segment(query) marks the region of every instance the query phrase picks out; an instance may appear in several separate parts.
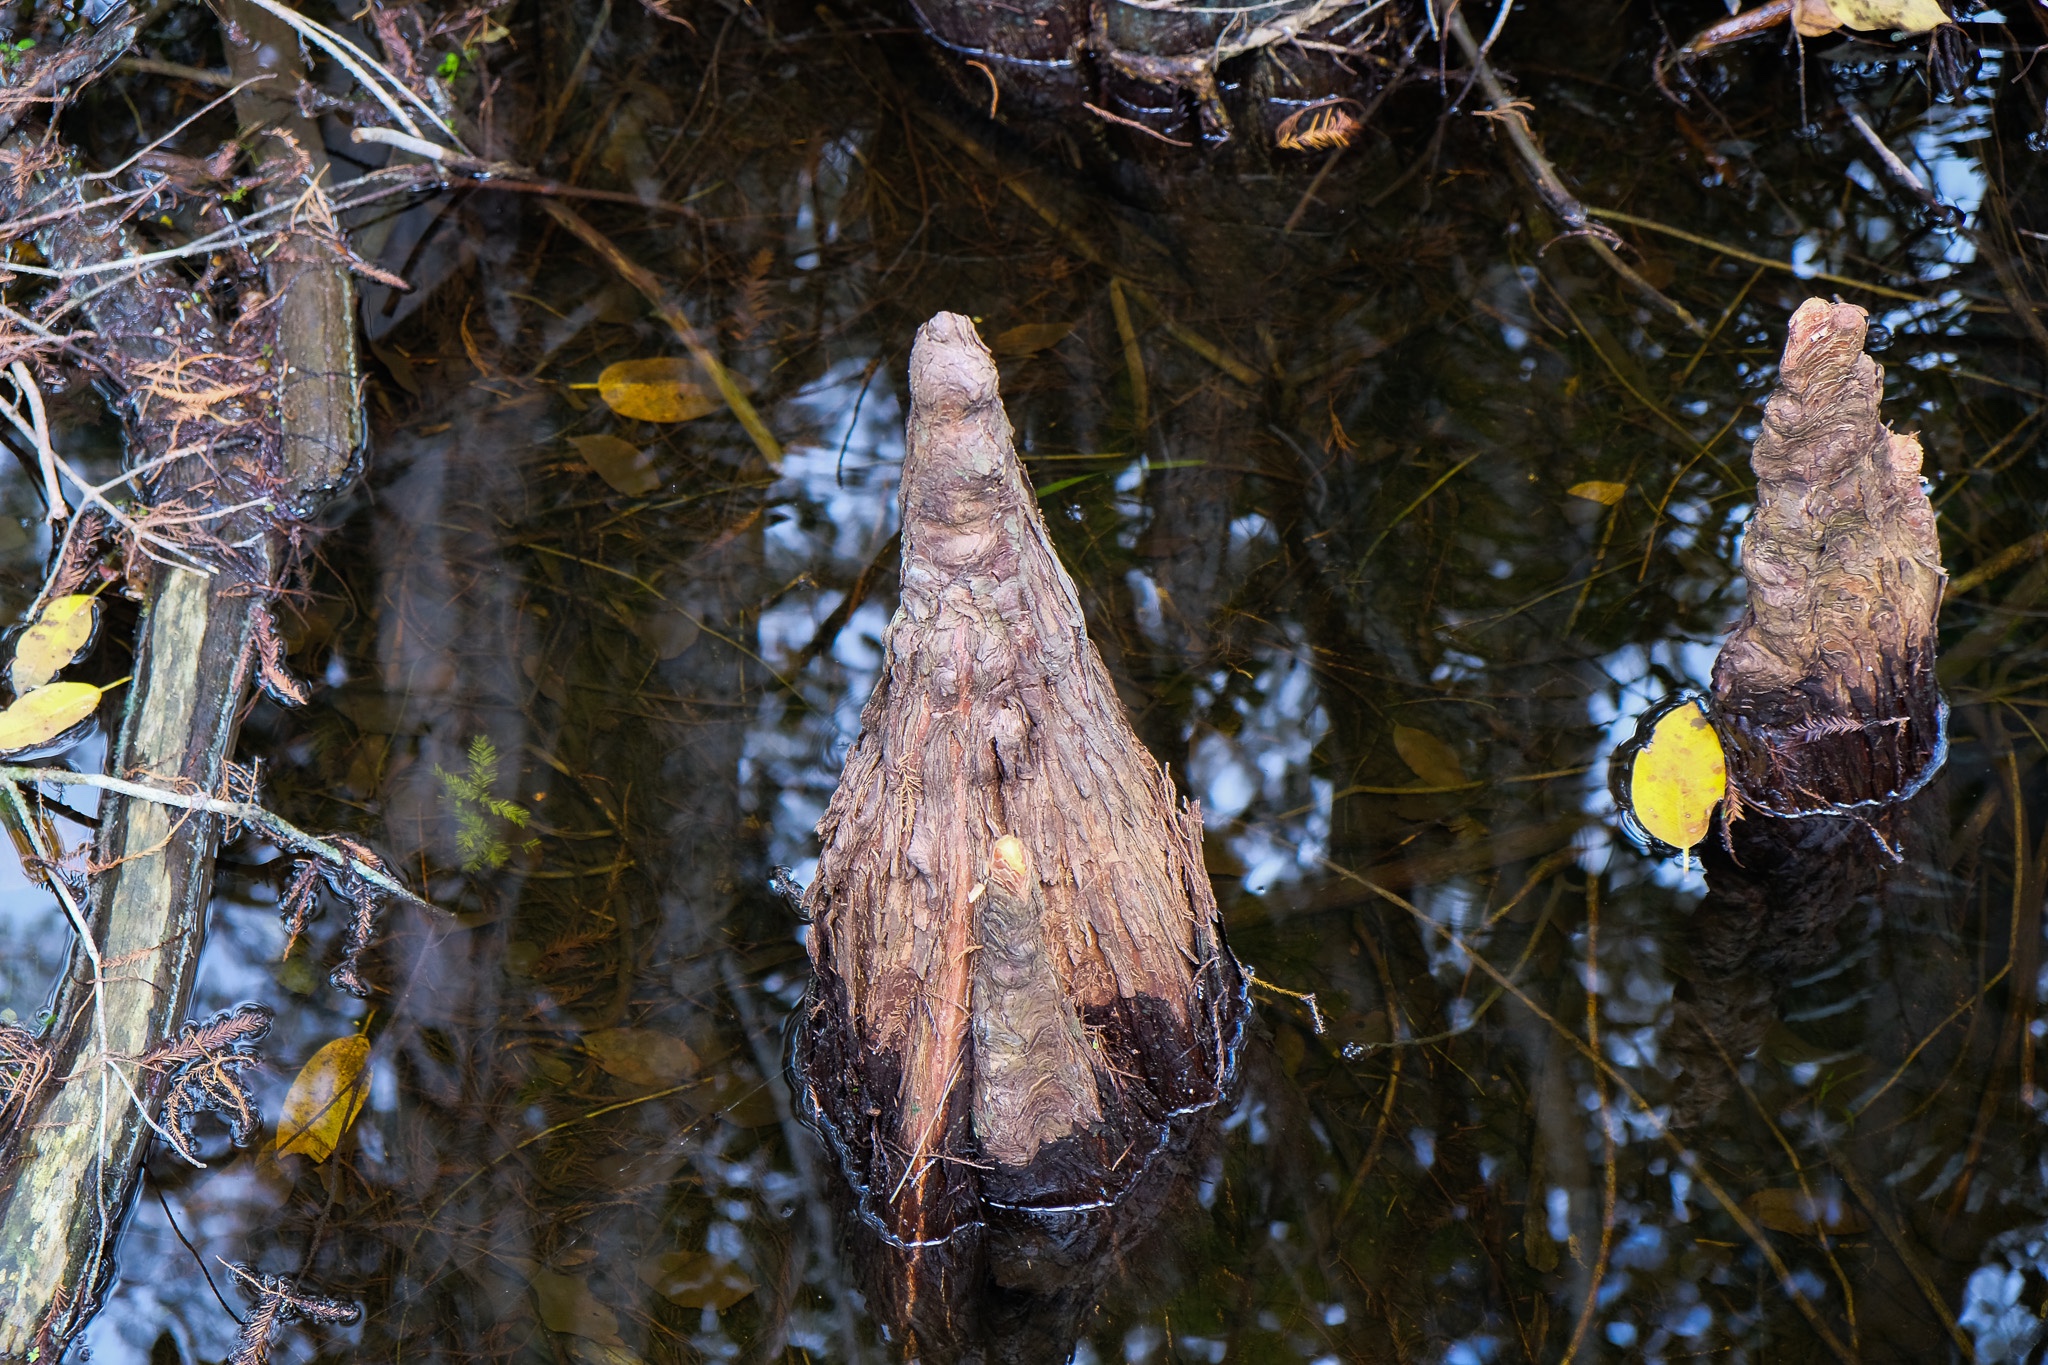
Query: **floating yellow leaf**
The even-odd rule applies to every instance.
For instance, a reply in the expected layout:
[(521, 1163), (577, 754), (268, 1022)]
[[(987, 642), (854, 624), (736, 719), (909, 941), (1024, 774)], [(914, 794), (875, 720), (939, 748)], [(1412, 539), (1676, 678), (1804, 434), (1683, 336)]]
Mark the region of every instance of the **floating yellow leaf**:
[(589, 466), (607, 483), (619, 492), (633, 496), (643, 495), (661, 486), (662, 481), (647, 453), (618, 437), (610, 435), (590, 435), (568, 438)]
[(679, 423), (699, 418), (717, 410), (724, 403), (693, 361), (680, 357), (657, 357), (617, 362), (603, 370), (598, 379), (599, 396), (616, 413), (634, 419), (659, 423)]
[(701, 1251), (677, 1251), (644, 1259), (636, 1265), (636, 1274), (648, 1287), (686, 1308), (709, 1308), (721, 1313), (754, 1292), (757, 1287), (746, 1274), (731, 1263)]
[(1795, 7), (1795, 17), (1804, 36), (1820, 36), (1816, 31), (1827, 16), (1821, 12), (1828, 11), (1838, 25), (1859, 31), (1900, 31), (1912, 33), (1926, 32), (1949, 20), (1937, 0), (1801, 0)]
[(336, 1038), (320, 1048), (299, 1072), (285, 1098), (279, 1120), (276, 1147), (280, 1155), (299, 1153), (319, 1163), (331, 1156), (367, 1098), (369, 1080), (367, 1064), (371, 1053), (370, 1039), (360, 1034)]
[(1429, 786), (1453, 787), (1465, 784), (1468, 780), (1458, 757), (1448, 744), (1432, 734), (1416, 728), (1396, 726), (1393, 732), (1393, 742), (1397, 752), (1414, 774)]
[(1074, 323), (1036, 323), (1016, 326), (999, 333), (992, 339), (991, 350), (995, 355), (1012, 357), (1029, 355), (1056, 345), (1074, 330)]
[(18, 638), (10, 668), (10, 684), (18, 697), (50, 682), (58, 672), (76, 660), (92, 643), (98, 624), (99, 603), (95, 595), (73, 594), (54, 599), (45, 608), (39, 619)]
[(632, 1084), (650, 1087), (674, 1086), (696, 1074), (699, 1068), (699, 1059), (691, 1048), (679, 1038), (649, 1029), (613, 1028), (594, 1031), (584, 1036), (584, 1047), (603, 1070)]
[(1868, 1221), (1837, 1194), (1817, 1193), (1811, 1196), (1796, 1188), (1757, 1190), (1744, 1200), (1743, 1209), (1760, 1225), (1772, 1231), (1810, 1236), (1826, 1233), (1832, 1235), (1856, 1235), (1868, 1230)]
[(1573, 485), (1568, 491), (1569, 495), (1598, 503), (1604, 506), (1612, 506), (1620, 501), (1627, 491), (1626, 483), (1592, 480)]
[(0, 713), (0, 756), (12, 757), (50, 745), (68, 732), (90, 720), (97, 709), (103, 689), (81, 682), (55, 682), (33, 689), (20, 697)]
[(1710, 721), (1696, 703), (1687, 702), (1672, 708), (1657, 720), (1647, 743), (1637, 752), (1629, 776), (1629, 800), (1635, 818), (1649, 834), (1663, 843), (1686, 850), (1703, 839), (1710, 826), (1712, 811), (1726, 793), (1725, 758)]

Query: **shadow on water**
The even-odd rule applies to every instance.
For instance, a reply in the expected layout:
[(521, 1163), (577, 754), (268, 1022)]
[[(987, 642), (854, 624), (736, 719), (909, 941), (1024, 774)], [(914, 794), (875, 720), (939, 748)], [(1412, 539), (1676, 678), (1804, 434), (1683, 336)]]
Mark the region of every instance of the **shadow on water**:
[[(802, 5), (701, 6), (686, 26), (611, 4), (525, 7), (483, 63), (492, 140), (534, 135), (527, 112), (561, 96), (552, 143), (520, 154), (571, 180), (650, 191), (687, 212), (585, 206), (628, 255), (676, 286), (785, 447), (773, 466), (726, 411), (665, 426), (615, 416), (589, 387), (606, 364), (676, 349), (638, 295), (522, 197), (453, 189), (394, 218), (379, 259), (416, 288), (366, 291), (374, 454), (292, 624), (292, 661), (319, 686), (302, 711), (259, 702), (243, 733), (282, 814), (374, 844), (454, 915), (392, 914), (364, 1003), (327, 988), (345, 917), (335, 904), (289, 950), (275, 911), (287, 861), (246, 842), (228, 851), (194, 1011), (274, 1001), (265, 1114), (320, 1043), (362, 1027), (374, 1041), (370, 1101), (336, 1156), (320, 1164), (207, 1135), (204, 1172), (158, 1155), (121, 1248), (121, 1282), (87, 1339), (100, 1365), (222, 1359), (236, 1328), (200, 1269), (240, 1259), (364, 1304), (363, 1321), (281, 1346), (289, 1360), (880, 1361), (895, 1354), (835, 1213), (840, 1175), (791, 1110), (782, 1033), (808, 982), (804, 929), (766, 886), (771, 867), (815, 868), (813, 832), (876, 676), (895, 591), (896, 492), (909, 338), (938, 309), (973, 313), (997, 352), (1019, 448), (1138, 734), (1203, 805), (1225, 931), (1266, 990), (1233, 1104), (1172, 1184), (1039, 1301), (1009, 1300), (1016, 1360), (1154, 1361), (2027, 1360), (2048, 1291), (2048, 1166), (2039, 1078), (2048, 560), (1997, 556), (2037, 532), (2048, 486), (2039, 432), (2048, 341), (2015, 312), (2042, 290), (2039, 31), (1995, 25), (1978, 80), (1953, 103), (1929, 103), (1913, 50), (1853, 38), (1806, 46), (1804, 67), (1772, 37), (1715, 56), (1683, 111), (1651, 85), (1661, 19), (1647, 8), (1517, 10), (1495, 50), (1585, 201), (1683, 232), (1623, 223), (1639, 270), (1705, 322), (1704, 338), (1647, 308), (1575, 241), (1545, 242), (1487, 124), (1414, 84), (1342, 158), (1257, 152), (1125, 161), (1040, 150), (959, 98), (897, 19)], [(1948, 770), (1894, 819), (1895, 867), (1861, 827), (1818, 820), (1739, 834), (1691, 867), (1648, 859), (1615, 833), (1605, 759), (1655, 699), (1700, 686), (1742, 596), (1733, 554), (1755, 487), (1745, 461), (1793, 307), (1837, 291), (1882, 324), (1887, 419), (1922, 436), (1951, 573), (1941, 676), (1954, 709)], [(32, 1014), (55, 967), (56, 915), (13, 888), (5, 1003)], [(1851, 96), (1969, 220), (1952, 232), (1892, 185), (1840, 112)], [(14, 608), (34, 591), (33, 490), (10, 468), (0, 535)], [(644, 462), (602, 480), (570, 437), (626, 440)], [(530, 812), (524, 825), (465, 794), (466, 777)], [(1701, 2), (1664, 16), (1681, 33), (1722, 14)]]

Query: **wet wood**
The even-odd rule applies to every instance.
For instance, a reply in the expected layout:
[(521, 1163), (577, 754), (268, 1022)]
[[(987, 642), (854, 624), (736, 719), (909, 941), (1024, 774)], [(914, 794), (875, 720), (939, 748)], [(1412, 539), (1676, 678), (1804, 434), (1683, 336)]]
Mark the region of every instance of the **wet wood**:
[(862, 1219), (897, 1248), (931, 1247), (1001, 1210), (1109, 1208), (1172, 1143), (1175, 1128), (1222, 1096), (1232, 1071), (1244, 1011), (1241, 977), (1221, 938), (1216, 903), (1202, 864), (1200, 814), (1137, 740), (1095, 648), (1013, 446), (990, 355), (967, 318), (941, 313), (919, 331), (910, 366), (911, 405), (904, 471), (901, 600), (887, 638), (887, 661), (823, 821), (820, 869), (804, 895), (816, 981), (795, 1051), (808, 1112), (845, 1165)]
[[(221, 821), (150, 802), (111, 796), (102, 801), (87, 914), (101, 960), (121, 967), (96, 986), (89, 956), (78, 949), (58, 994), (48, 1046), (57, 1078), (0, 1153), (0, 1359), (28, 1359), (68, 1340), (94, 1313), (112, 1273), (112, 1249), (152, 1137), (149, 1121), (106, 1064), (123, 1066), (144, 1105), (160, 1109), (162, 1079), (131, 1064), (176, 1032), (187, 1016), (204, 932)], [(213, 523), (218, 539), (242, 547), (220, 558), (212, 575), (160, 564), (148, 573), (134, 671), (109, 769), (117, 774), (209, 792), (220, 790), (249, 691), (257, 619), (294, 560), (291, 538), (271, 511), (255, 508)], [(227, 398), (200, 425), (186, 421), (182, 440), (192, 443), (196, 425), (209, 427), (209, 459), (175, 463), (145, 487), (152, 501), (227, 506), (267, 493), (287, 516), (308, 514), (352, 474), (360, 438), (355, 380), (353, 298), (345, 273), (289, 238), (272, 258), (272, 288), (282, 296), (276, 351), (284, 363), (274, 417), (244, 398)], [(96, 297), (87, 316), (139, 363), (176, 363), (181, 355), (225, 354), (216, 322), (173, 271), (143, 267)], [(69, 197), (80, 211), (38, 233), (37, 244), (55, 266), (91, 264), (139, 252), (130, 235), (96, 220), (82, 184), (62, 169), (37, 178), (32, 188), (45, 207)], [(130, 446), (143, 457), (177, 441), (177, 418), (135, 406), (124, 411)], [(257, 154), (266, 160), (312, 154), (294, 193), (318, 178), (325, 156), (316, 134), (298, 144), (272, 136)], [(287, 89), (298, 85), (298, 44), (272, 39), (266, 57)], [(308, 123), (294, 129), (286, 104), (241, 105), (245, 117), (307, 137)], [(249, 32), (261, 33), (257, 10), (230, 4)], [(239, 69), (255, 45), (228, 45)], [(258, 435), (269, 421), (279, 428), (275, 444)]]
[(1789, 816), (1880, 805), (1910, 796), (1938, 769), (1946, 751), (1946, 709), (1935, 680), (1935, 623), (1944, 583), (1933, 509), (1921, 482), (1922, 451), (1915, 436), (1891, 432), (1878, 417), (1883, 371), (1863, 350), (1867, 315), (1854, 305), (1808, 300), (1792, 317), (1778, 385), (1768, 401), (1752, 461), (1758, 477), (1757, 508), (1746, 528), (1742, 556), (1749, 602), (1716, 661), (1713, 677), (1715, 723), (1727, 751), (1730, 791), (1742, 808)]

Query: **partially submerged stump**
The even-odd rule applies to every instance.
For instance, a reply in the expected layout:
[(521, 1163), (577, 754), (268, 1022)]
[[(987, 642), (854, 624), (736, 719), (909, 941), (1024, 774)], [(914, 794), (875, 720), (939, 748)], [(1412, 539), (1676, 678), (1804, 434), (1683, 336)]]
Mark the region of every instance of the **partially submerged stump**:
[[(1221, 938), (1217, 907), (1203, 866), (1201, 818), (1136, 738), (1086, 629), (1074, 585), (1059, 563), (1012, 441), (991, 356), (966, 318), (941, 313), (920, 329), (910, 362), (911, 405), (902, 486), (902, 589), (880, 677), (820, 830), (821, 864), (804, 897), (816, 980), (793, 1054), (807, 1112), (844, 1165), (862, 1223), (900, 1256), (985, 1246), (998, 1281), (1018, 1283), (985, 1233), (997, 1230), (1077, 1246), (1100, 1237), (1087, 1226), (1172, 1162), (1194, 1119), (1221, 1099), (1233, 1073), (1246, 1010), (1242, 976)], [(890, 1290), (913, 1319), (919, 1283), (915, 1264)], [(949, 1301), (966, 1273), (955, 1258), (930, 1292)]]
[(1878, 418), (1883, 371), (1863, 350), (1867, 314), (1856, 306), (1815, 300), (1804, 302), (1791, 319), (1778, 386), (1768, 401), (1752, 460), (1760, 485), (1741, 554), (1749, 593), (1747, 608), (1716, 661), (1713, 676), (1715, 724), (1725, 750), (1731, 807), (1783, 816), (1846, 812), (1904, 800), (1923, 786), (1945, 759), (1947, 709), (1937, 686), (1935, 622), (1945, 582), (1932, 508), (1920, 478), (1922, 452), (1915, 436), (1891, 432)]

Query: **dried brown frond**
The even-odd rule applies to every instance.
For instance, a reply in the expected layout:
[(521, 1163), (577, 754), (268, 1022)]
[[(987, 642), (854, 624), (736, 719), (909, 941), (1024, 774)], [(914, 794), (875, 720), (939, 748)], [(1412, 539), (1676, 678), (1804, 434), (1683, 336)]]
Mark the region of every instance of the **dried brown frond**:
[(267, 606), (258, 606), (251, 614), (252, 642), (256, 651), (259, 682), (267, 694), (280, 705), (293, 706), (305, 705), (311, 695), (306, 686), (292, 675), (287, 666), (283, 644)]
[(1348, 146), (1362, 127), (1363, 106), (1354, 100), (1340, 96), (1299, 110), (1287, 117), (1275, 131), (1275, 141), (1281, 149), (1295, 151), (1328, 150)]
[(273, 1336), (279, 1328), (296, 1320), (338, 1326), (352, 1324), (361, 1313), (357, 1305), (332, 1298), (306, 1293), (296, 1287), (293, 1276), (263, 1275), (243, 1263), (222, 1262), (256, 1302), (238, 1334), (235, 1349), (228, 1358), (227, 1365), (264, 1365), (269, 1360)]
[(11, 182), (15, 198), (25, 197), (35, 176), (62, 164), (63, 157), (60, 149), (51, 143), (42, 141), (24, 141), (13, 144), (6, 151), (0, 151), (0, 171)]
[(741, 287), (741, 295), (732, 330), (735, 340), (743, 343), (751, 339), (773, 315), (775, 311), (770, 301), (768, 274), (775, 260), (772, 249), (764, 247), (751, 260)]
[(252, 378), (227, 378), (249, 374), (249, 358), (211, 352), (191, 353), (181, 351), (166, 361), (136, 363), (131, 369), (138, 421), (149, 418), (149, 399), (160, 399), (169, 405), (174, 443), (179, 438), (183, 424), (203, 421), (222, 426), (240, 426), (249, 419), (240, 412), (220, 412), (221, 407), (258, 391), (264, 381)]
[(140, 1059), (144, 1067), (155, 1072), (172, 1071), (163, 1102), (163, 1126), (178, 1153), (198, 1165), (193, 1143), (193, 1126), (201, 1113), (219, 1114), (229, 1125), (231, 1139), (238, 1147), (247, 1145), (261, 1122), (242, 1073), (260, 1064), (255, 1045), (268, 1033), (274, 1017), (267, 1006), (251, 1002), (218, 1013), (204, 1022), (186, 1022), (175, 1040), (169, 1040)]
[(0, 1131), (4, 1131), (29, 1110), (51, 1071), (51, 1057), (33, 1033), (14, 1025), (0, 1025)]
[[(352, 905), (353, 912), (346, 936), (342, 960), (330, 975), (330, 982), (338, 988), (365, 999), (372, 991), (360, 971), (360, 959), (371, 943), (381, 896), (370, 882), (350, 868), (326, 867), (324, 873), (329, 885)], [(386, 873), (385, 865), (376, 854), (356, 841), (337, 836), (330, 841), (355, 862), (379, 873)]]
[(282, 956), (288, 958), (305, 926), (316, 903), (318, 889), (323, 880), (323, 864), (306, 858), (295, 863), (292, 878), (280, 902), (280, 913), (286, 924), (288, 939)]
[(61, 545), (57, 560), (51, 569), (43, 593), (43, 600), (50, 600), (76, 592), (93, 574), (106, 548), (111, 521), (104, 510), (96, 506), (88, 505), (77, 513)]

